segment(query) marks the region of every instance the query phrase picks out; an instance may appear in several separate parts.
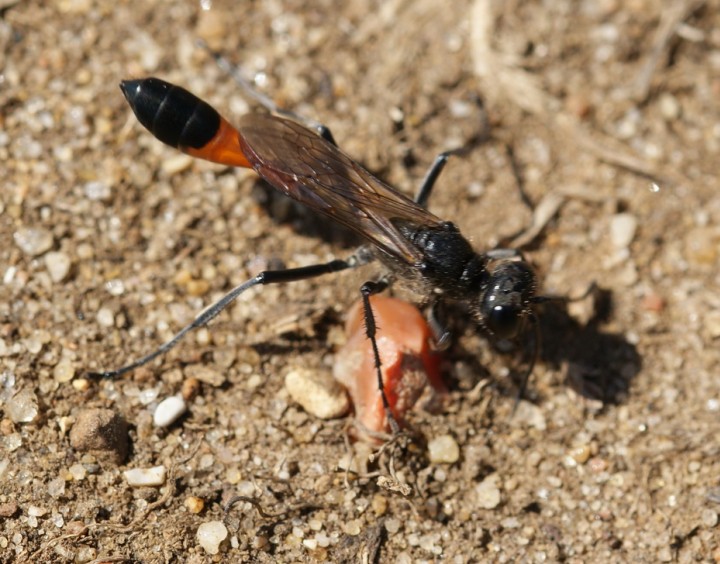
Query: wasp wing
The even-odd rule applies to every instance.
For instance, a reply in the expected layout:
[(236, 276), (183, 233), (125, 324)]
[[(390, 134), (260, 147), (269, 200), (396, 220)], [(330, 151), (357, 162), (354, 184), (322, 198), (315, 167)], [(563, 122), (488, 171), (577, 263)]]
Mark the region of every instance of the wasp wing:
[(378, 179), (332, 144), (305, 127), (293, 121), (268, 114), (247, 114), (239, 121), (240, 142), (243, 152), (258, 174), (276, 188), (297, 201), (346, 226), (371, 242), (386, 254), (410, 264), (420, 264), (422, 255), (415, 245), (405, 237), (396, 225), (398, 219), (404, 224), (432, 227), (442, 225), (442, 221), (415, 202)]

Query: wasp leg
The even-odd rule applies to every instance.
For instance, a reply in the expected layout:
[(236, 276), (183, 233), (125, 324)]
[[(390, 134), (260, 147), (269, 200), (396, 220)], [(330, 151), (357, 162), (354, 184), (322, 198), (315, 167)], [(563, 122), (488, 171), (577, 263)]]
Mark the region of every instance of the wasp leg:
[(513, 406), (512, 413), (514, 415), (520, 402), (525, 395), (529, 381), (540, 354), (540, 342), (541, 338), (539, 321), (537, 316), (533, 310), (529, 314), (529, 321), (532, 325), (532, 348), (528, 365), (524, 372), (520, 381), (520, 386)]
[(383, 292), (389, 285), (389, 279), (381, 279), (376, 281), (370, 281), (366, 282), (362, 285), (360, 290), (362, 298), (365, 324), (366, 336), (370, 340), (373, 352), (375, 366), (377, 377), (377, 382), (387, 419), (393, 435), (397, 435), (400, 429), (397, 421), (393, 413), (388, 399), (385, 390), (382, 373), (382, 363), (377, 342), (377, 327), (370, 301), (370, 296)]
[(452, 151), (448, 151), (439, 154), (431, 166), (422, 182), (414, 201), (424, 208), (427, 208), (427, 205), (429, 198), (437, 180), (447, 163), (448, 159), (453, 153)]
[(309, 279), (336, 272), (361, 266), (371, 261), (373, 257), (362, 247), (358, 252), (344, 260), (334, 260), (326, 263), (296, 268), (261, 272), (254, 277), (237, 286), (201, 312), (192, 322), (184, 327), (169, 340), (152, 352), (133, 362), (115, 370), (100, 372), (90, 372), (88, 376), (108, 378), (115, 378), (144, 365), (175, 347), (186, 334), (208, 323), (246, 291), (254, 286), (263, 285), (285, 283)]
[(430, 307), (427, 318), (428, 324), (432, 333), (432, 345), (434, 350), (440, 352), (447, 350), (451, 343), (452, 333), (448, 330), (444, 313), (442, 310), (442, 302), (436, 300)]

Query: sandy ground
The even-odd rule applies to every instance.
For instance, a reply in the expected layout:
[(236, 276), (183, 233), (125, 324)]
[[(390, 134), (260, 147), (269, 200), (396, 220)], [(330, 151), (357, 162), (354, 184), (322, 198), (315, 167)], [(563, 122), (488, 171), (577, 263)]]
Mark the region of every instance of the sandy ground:
[[(211, 3), (84, 0), (0, 2), (0, 231), (4, 244), (0, 250), (0, 559), (4, 562), (236, 562), (719, 561), (719, 480), (720, 198), (720, 2), (714, 1), (488, 2), (217, 2)], [(286, 373), (299, 367), (328, 372), (342, 337), (342, 319), (373, 269), (253, 292), (162, 360), (116, 381), (88, 379), (86, 371), (117, 367), (156, 347), (222, 292), (268, 266), (309, 264), (352, 252), (342, 235), (317, 229), (317, 220), (266, 200), (253, 174), (190, 160), (154, 140), (133, 118), (116, 84), (123, 78), (156, 75), (183, 85), (212, 102), (232, 120), (249, 109), (236, 84), (193, 42), (199, 35), (223, 52), (279, 103), (330, 125), (341, 147), (398, 189), (411, 194), (438, 152), (466, 145), (470, 151), (450, 162), (431, 201), (432, 212), (457, 223), (479, 250), (503, 244), (532, 224), (542, 201), (561, 204), (541, 233), (523, 248), (539, 273), (542, 294), (578, 296), (594, 281), (602, 289), (593, 300), (538, 308), (544, 347), (527, 395), (514, 417), (512, 377), (519, 353), (498, 354), (458, 310), (446, 370), (451, 399), (442, 413), (414, 417), (418, 440), (405, 448), (388, 448), (371, 464), (366, 446), (347, 446), (348, 418), (323, 421), (302, 411), (283, 388)], [(200, 383), (185, 417), (165, 430), (153, 426), (152, 413), (160, 400)], [(195, 539), (200, 524), (223, 521), (229, 536), (213, 557)], [(91, 409), (113, 414), (118, 424), (104, 449), (93, 448)], [(447, 434), (459, 445), (459, 458), (450, 464), (429, 460), (424, 443)], [(167, 474), (159, 487), (130, 487), (122, 471), (164, 465)], [(224, 512), (233, 495), (245, 496)]]

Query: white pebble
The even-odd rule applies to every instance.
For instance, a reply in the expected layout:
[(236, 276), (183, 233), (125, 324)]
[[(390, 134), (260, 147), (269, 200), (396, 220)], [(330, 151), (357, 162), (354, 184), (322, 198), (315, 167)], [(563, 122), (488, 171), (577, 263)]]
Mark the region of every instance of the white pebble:
[(53, 244), (53, 236), (49, 230), (42, 228), (20, 228), (12, 235), (17, 246), (25, 253), (31, 256), (35, 256), (40, 255), (49, 250)]
[(73, 363), (68, 359), (61, 359), (56, 365), (53, 370), (53, 376), (55, 380), (59, 383), (66, 383), (70, 381), (74, 378), (75, 374), (75, 368)]
[(27, 508), (28, 515), (35, 517), (42, 517), (47, 514), (48, 510), (45, 508), (37, 506), (31, 505)]
[(15, 423), (28, 423), (34, 420), (38, 413), (38, 407), (37, 398), (34, 392), (31, 388), (24, 388), (6, 400), (5, 406), (5, 410), (10, 419)]
[(56, 499), (64, 495), (65, 494), (66, 480), (62, 477), (57, 477), (49, 482), (47, 486), (47, 491), (50, 496)]
[(106, 282), (105, 286), (107, 291), (114, 296), (119, 296), (123, 294), (125, 290), (124, 282), (120, 279), (113, 279)]
[(171, 176), (184, 171), (192, 166), (193, 158), (184, 154), (179, 154), (163, 159), (162, 170), (166, 175)]
[(310, 550), (316, 550), (318, 546), (318, 543), (317, 539), (304, 539), (302, 542), (305, 548), (306, 548)]
[(156, 408), (153, 417), (153, 421), (155, 426), (163, 428), (171, 425), (187, 411), (187, 404), (181, 395), (176, 395), (167, 398), (160, 402)]
[(159, 392), (157, 388), (150, 388), (139, 391), (138, 398), (141, 404), (146, 406), (156, 401), (159, 395)]
[(431, 463), (438, 464), (450, 464), (454, 463), (459, 459), (460, 451), (459, 447), (455, 439), (450, 435), (443, 435), (432, 438), (428, 443), (428, 452)]
[(147, 468), (140, 468), (124, 471), (123, 474), (129, 486), (134, 487), (151, 487), (160, 486), (165, 483), (166, 475), (166, 469), (163, 465)]
[(81, 464), (73, 464), (68, 470), (74, 481), (81, 481), (85, 479), (87, 472), (86, 468)]
[(680, 115), (681, 111), (681, 107), (677, 99), (672, 94), (666, 93), (662, 93), (659, 97), (658, 102), (661, 114), (666, 121), (672, 121), (677, 119)]
[(478, 506), (484, 509), (494, 509), (501, 503), (501, 492), (497, 484), (498, 479), (497, 475), (493, 474), (484, 479), (481, 483), (477, 484), (475, 488), (476, 502)]
[(103, 307), (98, 310), (97, 315), (97, 321), (101, 326), (108, 327), (113, 327), (115, 323), (115, 319), (113, 313), (109, 308)]
[(83, 188), (86, 197), (91, 200), (100, 201), (110, 201), (112, 194), (110, 186), (106, 183), (101, 181), (90, 181), (85, 184)]
[(285, 386), (292, 399), (303, 407), (305, 411), (319, 418), (328, 419), (342, 416), (349, 410), (349, 401), (346, 393), (342, 386), (327, 373), (300, 368), (288, 373), (285, 379)]
[(7, 452), (13, 452), (22, 446), (22, 438), (20, 433), (12, 433), (6, 436), (5, 436), (0, 439), (0, 448), (3, 448)]
[(66, 253), (53, 251), (46, 254), (44, 258), (47, 269), (51, 279), (55, 284), (65, 280), (69, 273), (71, 265), (71, 259)]
[(622, 249), (628, 247), (634, 238), (637, 227), (637, 219), (632, 214), (626, 213), (620, 213), (613, 216), (610, 221), (610, 232), (612, 244), (618, 249)]
[(713, 528), (717, 525), (718, 521), (718, 515), (716, 511), (708, 508), (702, 511), (701, 516), (701, 520), (703, 524), (709, 529)]
[(225, 525), (219, 521), (211, 521), (202, 524), (198, 527), (197, 534), (197, 538), (198, 542), (207, 553), (211, 555), (218, 554), (220, 545), (228, 536), (228, 531)]

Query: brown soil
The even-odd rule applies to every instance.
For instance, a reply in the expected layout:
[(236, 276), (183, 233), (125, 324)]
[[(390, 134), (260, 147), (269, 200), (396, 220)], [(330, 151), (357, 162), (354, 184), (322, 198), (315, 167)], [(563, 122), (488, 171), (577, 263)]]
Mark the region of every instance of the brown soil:
[[(2, 163), (0, 281), (0, 558), (3, 562), (418, 561), (720, 561), (718, 537), (720, 273), (720, 14), (718, 1), (488, 2), (216, 2), (205, 12), (197, 2), (7, 1), (0, 2), (0, 157)], [(352, 252), (343, 235), (316, 228), (318, 221), (277, 203), (263, 206), (254, 174), (190, 160), (154, 140), (133, 118), (117, 86), (122, 78), (156, 75), (185, 86), (217, 106), (231, 121), (248, 109), (239, 88), (194, 42), (200, 35), (236, 63), (280, 104), (329, 125), (342, 148), (401, 191), (412, 193), (437, 152), (468, 145), (467, 153), (450, 161), (430, 202), (431, 211), (458, 224), (479, 250), (503, 244), (533, 223), (532, 207), (549, 197), (562, 199), (559, 211), (524, 249), (540, 275), (542, 294), (578, 296), (594, 281), (603, 291), (565, 308), (551, 304), (538, 309), (543, 349), (525, 400), (511, 417), (518, 352), (497, 354), (458, 309), (447, 371), (452, 400), (441, 414), (416, 416), (414, 444), (387, 447), (372, 464), (364, 446), (347, 446), (347, 420), (321, 421), (303, 412), (284, 391), (284, 375), (297, 366), (327, 371), (341, 340), (342, 318), (373, 269), (254, 291), (163, 359), (116, 381), (87, 379), (86, 371), (117, 367), (151, 350), (226, 290), (267, 266), (309, 264)], [(70, 428), (87, 408), (110, 410), (129, 422), (130, 451), (123, 463), (70, 442)], [(194, 377), (203, 382), (185, 417), (165, 431), (153, 427), (152, 412), (159, 399), (178, 393)], [(231, 537), (214, 558), (197, 545), (196, 530), (208, 521), (224, 521)], [(430, 462), (423, 442), (448, 433), (459, 443), (460, 459), (451, 465)], [(161, 487), (130, 488), (122, 471), (164, 464), (169, 475)], [(37, 414), (28, 421), (16, 409), (37, 401)], [(356, 453), (353, 471), (345, 471), (350, 447)], [(225, 513), (224, 506), (233, 495), (245, 496)]]

